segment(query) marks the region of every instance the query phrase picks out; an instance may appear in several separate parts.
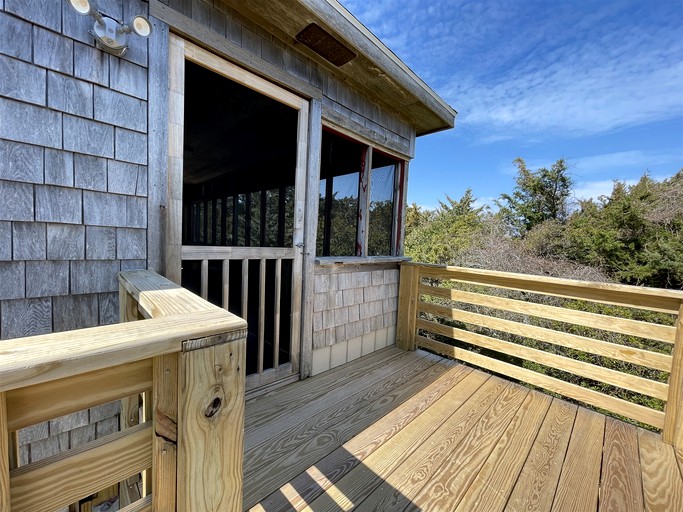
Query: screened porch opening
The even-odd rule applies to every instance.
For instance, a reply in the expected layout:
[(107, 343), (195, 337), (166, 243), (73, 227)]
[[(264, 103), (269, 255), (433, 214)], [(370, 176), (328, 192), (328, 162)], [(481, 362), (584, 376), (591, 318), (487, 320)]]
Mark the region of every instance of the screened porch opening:
[(248, 320), (247, 374), (259, 374), (291, 362), (293, 238), (298, 111), (196, 64), (186, 60), (184, 131), (182, 243), (184, 247), (198, 250), (204, 255), (193, 259), (183, 255), (182, 286)]

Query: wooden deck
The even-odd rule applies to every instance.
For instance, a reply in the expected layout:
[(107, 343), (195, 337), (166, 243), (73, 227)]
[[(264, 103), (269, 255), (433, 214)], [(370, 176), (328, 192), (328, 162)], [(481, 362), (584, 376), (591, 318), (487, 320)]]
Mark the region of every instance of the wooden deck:
[(660, 436), (494, 376), (419, 350), (411, 353), (389, 348), (362, 358), (317, 377), (299, 382), (248, 402), (246, 408), (244, 509), (269, 512), (294, 510), (441, 511), (551, 510), (556, 511), (683, 511), (683, 459)]

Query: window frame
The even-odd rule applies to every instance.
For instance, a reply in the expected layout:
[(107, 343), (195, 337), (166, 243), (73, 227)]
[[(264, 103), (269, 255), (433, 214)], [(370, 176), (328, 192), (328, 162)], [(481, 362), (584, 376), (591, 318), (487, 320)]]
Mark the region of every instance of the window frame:
[[(408, 162), (405, 157), (378, 147), (372, 144), (323, 125), (323, 130), (336, 137), (342, 138), (363, 146), (361, 162), (359, 171), (358, 202), (356, 249), (354, 255), (335, 255), (329, 254), (330, 239), (329, 234), (331, 223), (331, 199), (334, 176), (322, 178), (319, 181), (318, 190), (323, 179), (326, 179), (324, 218), (322, 225), (323, 232), (322, 236), (323, 246), (322, 254), (318, 254), (318, 250), (316, 246), (316, 258), (340, 260), (346, 259), (393, 258), (403, 258), (403, 229), (405, 213)], [(392, 197), (393, 207), (390, 247), (390, 254), (373, 256), (368, 256), (368, 251), (370, 228), (369, 222), (370, 218), (372, 158), (374, 152), (395, 161), (393, 193)], [(318, 226), (320, 223), (320, 203), (318, 209)]]

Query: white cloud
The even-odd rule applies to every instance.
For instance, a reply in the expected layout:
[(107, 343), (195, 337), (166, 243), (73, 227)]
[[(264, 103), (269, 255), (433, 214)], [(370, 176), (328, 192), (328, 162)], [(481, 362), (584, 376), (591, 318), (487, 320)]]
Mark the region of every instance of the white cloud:
[[(574, 195), (575, 199), (580, 200), (592, 199), (596, 200), (603, 196), (610, 196), (614, 185), (614, 180), (600, 180), (598, 181), (589, 181), (578, 183), (574, 188)], [(629, 186), (636, 184), (639, 180), (624, 180), (624, 183)]]
[(609, 1), (601, 2), (513, 0), (470, 2), (459, 0), (433, 0), (428, 4), (415, 0), (345, 0), (344, 4), (459, 111), (458, 121), (460, 130), (474, 132), (487, 143), (511, 137), (566, 136), (594, 135), (643, 124), (671, 119), (683, 115), (683, 40), (680, 36), (681, 15), (676, 2), (643, 2)]

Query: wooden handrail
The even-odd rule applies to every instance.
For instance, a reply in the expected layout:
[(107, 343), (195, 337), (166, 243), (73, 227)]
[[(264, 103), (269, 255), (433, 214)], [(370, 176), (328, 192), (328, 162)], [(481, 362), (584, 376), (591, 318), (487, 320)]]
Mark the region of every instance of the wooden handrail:
[[(456, 267), (437, 266), (406, 262), (401, 265), (397, 346), (410, 350), (418, 346), (438, 352), (660, 428), (665, 441), (683, 448), (683, 292), (608, 283), (601, 283)], [(467, 345), (522, 359), (666, 401), (665, 412), (634, 403), (552, 377), (469, 350)], [(533, 340), (670, 373), (669, 383), (632, 375), (543, 350), (543, 346), (531, 347), (504, 339), (503, 335)], [(543, 295), (634, 308), (678, 316), (675, 326), (629, 319), (535, 302)], [(607, 341), (599, 336), (573, 334), (553, 327), (552, 322), (577, 325), (594, 333), (612, 333), (625, 336), (635, 336), (674, 345), (672, 355), (640, 347), (636, 348)], [(487, 294), (493, 288), (531, 293), (535, 297), (509, 298)], [(455, 340), (457, 344), (448, 343), (434, 338)], [(547, 326), (538, 325), (539, 319), (547, 320)], [(502, 319), (501, 313), (513, 313)]]
[[(128, 510), (180, 511), (241, 509), (245, 363), (247, 325), (244, 320), (211, 304), (150, 271), (134, 271), (119, 274), (121, 320), (147, 320), (4, 341), (0, 345), (0, 512), (55, 510), (144, 471), (146, 488), (154, 481), (154, 494), (124, 508)], [(24, 427), (104, 403), (134, 395), (135, 405), (141, 392), (146, 402), (140, 424), (32, 464), (16, 467), (16, 456), (10, 453), (9, 433)], [(211, 479), (202, 478), (206, 467), (211, 468)], [(110, 462), (101, 464), (102, 456)]]

